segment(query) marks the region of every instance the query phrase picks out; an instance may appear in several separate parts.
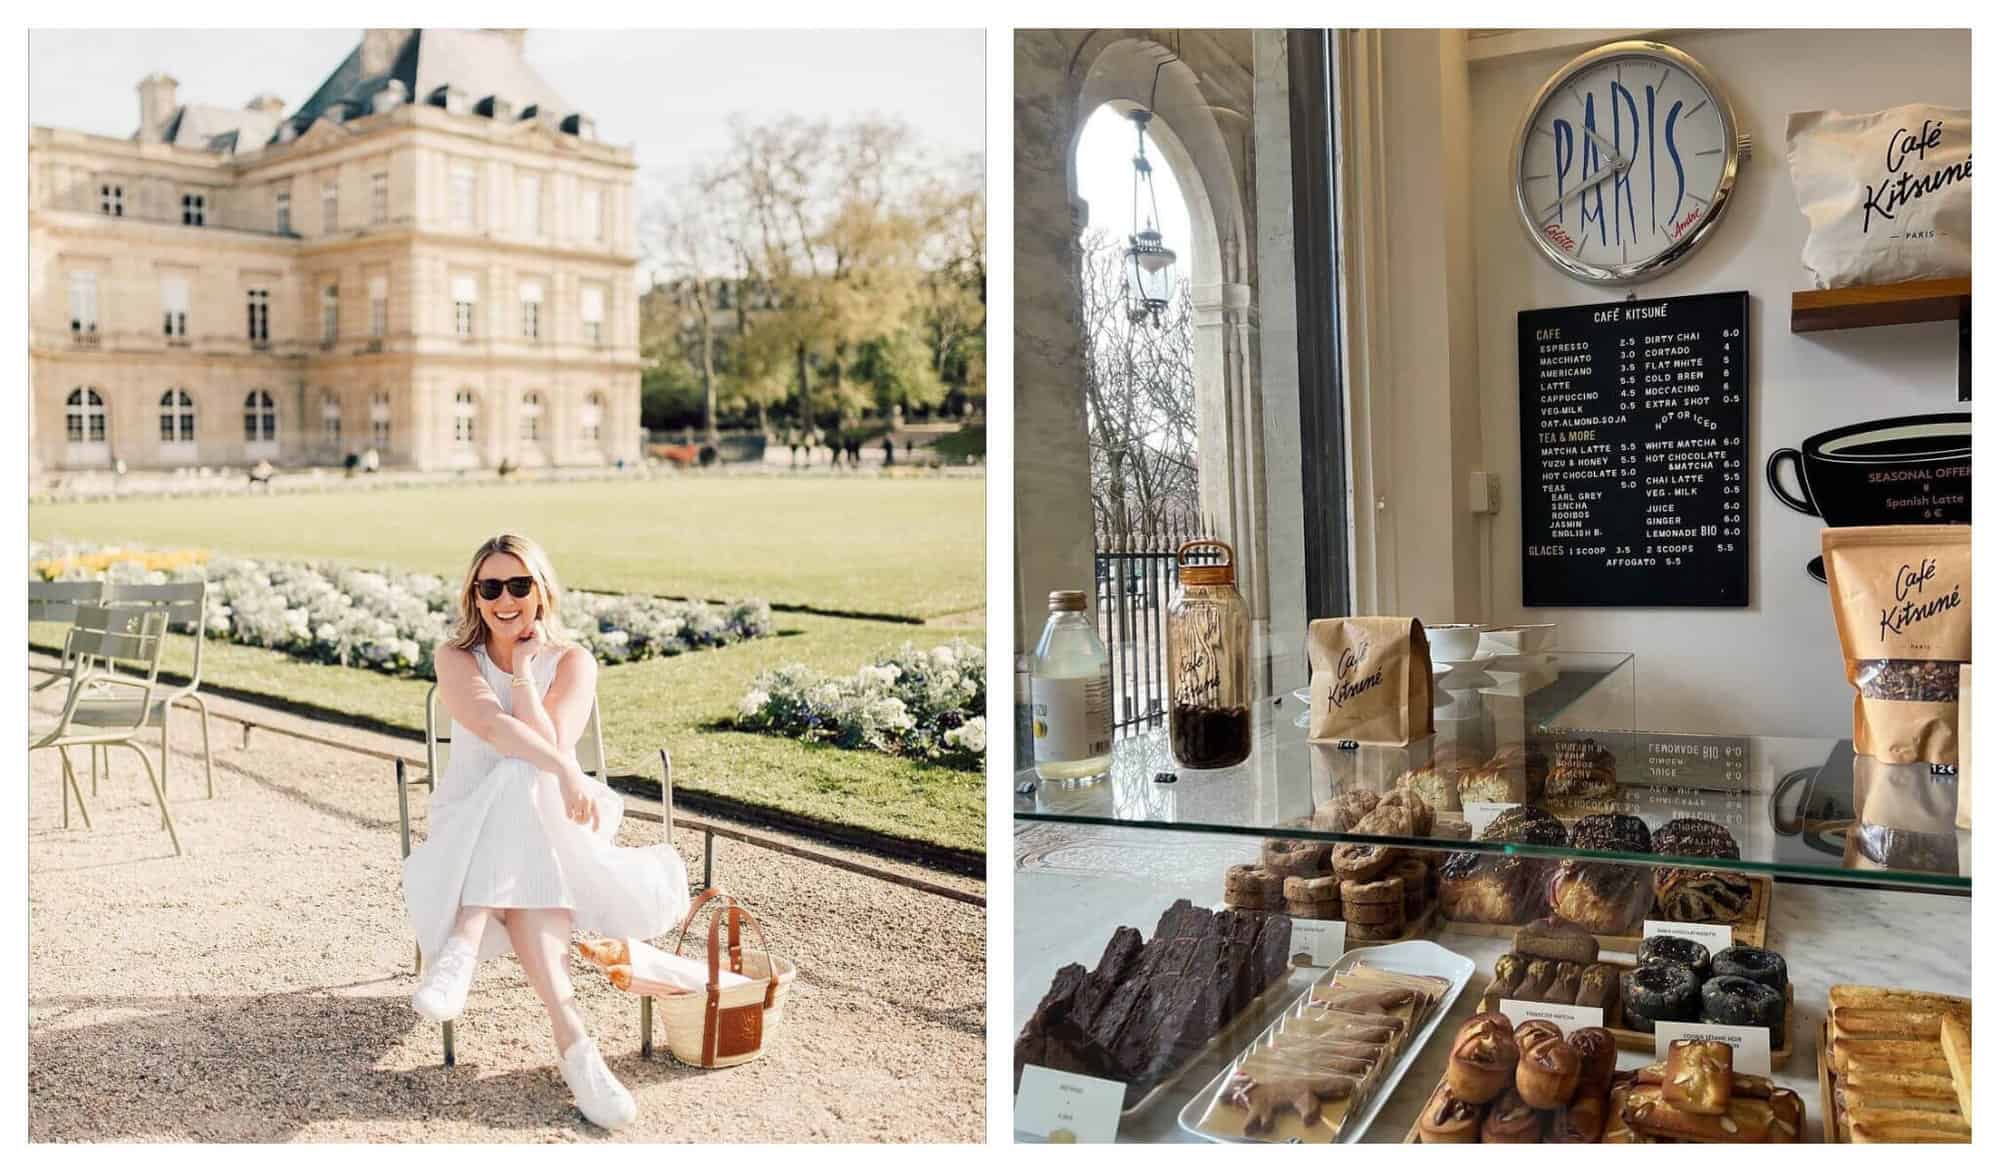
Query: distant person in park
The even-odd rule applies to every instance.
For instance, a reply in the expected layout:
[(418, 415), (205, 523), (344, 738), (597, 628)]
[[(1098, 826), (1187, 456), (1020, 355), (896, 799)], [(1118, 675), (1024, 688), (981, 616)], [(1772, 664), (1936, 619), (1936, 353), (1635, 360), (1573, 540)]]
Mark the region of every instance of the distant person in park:
[(843, 446), (843, 439), (837, 431), (828, 435), (827, 442), (831, 455), (830, 460), (831, 466), (838, 467), (840, 463)]
[(270, 487), (275, 470), (268, 460), (262, 458), (249, 470), (249, 483), (253, 488), (261, 485), (267, 489)]
[(578, 1010), (567, 968), (572, 929), (615, 938), (655, 938), (676, 926), (689, 908), (686, 866), (672, 846), (614, 847), (624, 801), (581, 769), (574, 752), (595, 700), (598, 668), (589, 651), (569, 638), (560, 621), (561, 588), (545, 553), (529, 538), (503, 533), (476, 549), (459, 592), (457, 626), (434, 654), (439, 693), (451, 720), (452, 753), (431, 802), (429, 838), (404, 861), (404, 897), (427, 967), (411, 1004), (425, 1019), (443, 1023), (462, 1013), (478, 961), (513, 952), (550, 1018), (560, 1071), (585, 1118), (606, 1129), (620, 1128), (636, 1118), (636, 1102), (606, 1066)]
[(362, 462), (363, 471), (370, 474), (378, 473), (380, 466), (380, 455), (378, 450), (372, 446), (363, 453)]
[(346, 455), (344, 461), (344, 469), (346, 478), (353, 478), (361, 464), (361, 458), (359, 454), (350, 450)]
[(895, 447), (893, 438), (885, 434), (882, 443), (884, 454), (884, 467), (895, 465)]
[(850, 468), (856, 468), (860, 467), (861, 441), (859, 437), (851, 433), (844, 442)]

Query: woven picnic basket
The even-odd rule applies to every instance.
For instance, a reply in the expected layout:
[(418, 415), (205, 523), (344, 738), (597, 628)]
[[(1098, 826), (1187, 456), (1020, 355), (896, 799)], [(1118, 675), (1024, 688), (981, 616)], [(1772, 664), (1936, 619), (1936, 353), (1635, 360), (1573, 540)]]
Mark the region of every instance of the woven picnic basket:
[[(708, 912), (706, 988), (657, 997), (663, 1014), (669, 1051), (676, 1060), (695, 1067), (718, 1068), (738, 1065), (759, 1057), (780, 1023), (784, 1001), (797, 970), (792, 962), (771, 953), (759, 922), (749, 910), (718, 888), (709, 888), (693, 900), (674, 951), (681, 954), (689, 932), (705, 908)], [(725, 957), (730, 971), (748, 978), (748, 983), (722, 988), (720, 978)], [(758, 948), (744, 947), (741, 932), (745, 923), (755, 932)]]

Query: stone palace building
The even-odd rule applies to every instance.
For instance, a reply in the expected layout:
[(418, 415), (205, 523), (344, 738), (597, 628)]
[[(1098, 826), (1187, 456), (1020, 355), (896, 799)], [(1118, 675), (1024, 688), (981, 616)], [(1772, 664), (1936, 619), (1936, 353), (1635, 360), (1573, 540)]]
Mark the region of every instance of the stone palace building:
[(523, 30), (373, 29), (294, 112), (275, 96), (256, 96), (241, 110), (178, 103), (175, 79), (157, 74), (139, 82), (139, 129), (127, 140), (38, 126), (29, 137), (31, 473), (46, 475), (93, 468), (334, 464), (372, 447), (384, 465), (418, 469), (605, 464), (639, 457), (640, 373), (633, 151), (597, 142), (591, 117), (568, 106), (523, 59)]

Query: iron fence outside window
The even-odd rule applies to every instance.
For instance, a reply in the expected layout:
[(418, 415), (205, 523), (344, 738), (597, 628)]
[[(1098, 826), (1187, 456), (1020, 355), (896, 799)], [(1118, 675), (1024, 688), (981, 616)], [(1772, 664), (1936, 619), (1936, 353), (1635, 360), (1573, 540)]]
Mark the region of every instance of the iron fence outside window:
[[(1168, 705), (1165, 644), (1167, 611), (1176, 583), (1176, 554), (1173, 550), (1097, 553), (1095, 560), (1095, 602), (1098, 630), (1110, 656), (1113, 700), (1113, 729), (1119, 735), (1163, 726)], [(1190, 555), (1191, 564), (1220, 560), (1214, 551), (1201, 551)]]

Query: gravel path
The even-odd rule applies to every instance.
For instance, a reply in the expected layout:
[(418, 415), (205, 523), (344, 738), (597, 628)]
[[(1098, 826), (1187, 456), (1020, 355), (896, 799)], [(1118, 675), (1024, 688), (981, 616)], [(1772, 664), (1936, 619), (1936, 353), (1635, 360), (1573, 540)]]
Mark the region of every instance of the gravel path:
[[(402, 913), (395, 791), (387, 764), (266, 733), (238, 750), (236, 725), (217, 723), (217, 799), (204, 799), (197, 738), (186, 721), (176, 730), (170, 798), (186, 856), (174, 858), (137, 759), (124, 749), (91, 806), (95, 829), (62, 828), (57, 754), (34, 753), (30, 769), (29, 1133), (34, 1141), (542, 1141), (608, 1138), (578, 1116), (557, 1073), (545, 1016), (511, 956), (483, 965), (457, 1032), (457, 1068), (443, 1068), (440, 1033), (412, 1012), (413, 942)], [(756, 1063), (708, 1072), (671, 1062), (656, 1018), (656, 1059), (639, 1057), (638, 1002), (579, 964), (574, 972), (580, 1003), (613, 1069), (639, 1099), (640, 1120), (616, 1138), (643, 1141), (982, 1141), (984, 1137), (984, 929), (983, 910), (738, 843), (718, 844), (717, 878), (762, 917), (775, 949), (801, 965), (777, 1039)], [(31, 728), (47, 729), (61, 701), (58, 688), (35, 695)], [(621, 842), (656, 841), (661, 827), (627, 818)], [(683, 832), (675, 841), (698, 877), (700, 836)], [(412, 812), (422, 830), (422, 790)]]

